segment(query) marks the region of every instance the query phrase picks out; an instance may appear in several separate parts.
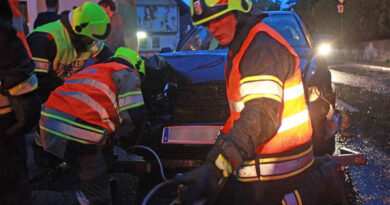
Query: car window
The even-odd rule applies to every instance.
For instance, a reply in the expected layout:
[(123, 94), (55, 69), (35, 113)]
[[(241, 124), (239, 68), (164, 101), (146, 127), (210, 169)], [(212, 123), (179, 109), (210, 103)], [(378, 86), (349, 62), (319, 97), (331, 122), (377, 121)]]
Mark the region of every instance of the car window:
[(180, 50), (183, 51), (205, 50), (209, 50), (210, 45), (213, 45), (211, 46), (215, 47), (215, 43), (216, 39), (203, 27), (201, 26), (197, 26), (196, 29), (186, 41), (183, 45)]
[(296, 18), (292, 15), (273, 15), (271, 16), (266, 18), (262, 21), (274, 29), (283, 36), (292, 47), (307, 47), (308, 45), (304, 34), (299, 24), (298, 23)]

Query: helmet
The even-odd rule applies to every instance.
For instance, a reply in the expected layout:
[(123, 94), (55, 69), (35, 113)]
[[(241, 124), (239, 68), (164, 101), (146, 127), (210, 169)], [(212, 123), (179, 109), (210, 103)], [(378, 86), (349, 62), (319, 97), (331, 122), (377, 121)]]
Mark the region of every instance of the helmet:
[(106, 13), (98, 4), (91, 2), (84, 2), (81, 6), (76, 8), (70, 12), (69, 17), (70, 23), (75, 33), (77, 34), (86, 36), (96, 41), (100, 41), (105, 40), (108, 36), (110, 32), (110, 20)]
[(119, 47), (116, 51), (112, 58), (120, 58), (127, 61), (128, 62), (134, 66), (138, 72), (143, 73), (144, 76), (145, 74), (145, 66), (144, 61), (139, 55), (137, 52), (131, 49), (124, 47)]
[(227, 13), (228, 12), (236, 10), (244, 13), (248, 13), (252, 7), (252, 3), (248, 0), (191, 0), (191, 14), (194, 25), (198, 25), (202, 24), (219, 17)]

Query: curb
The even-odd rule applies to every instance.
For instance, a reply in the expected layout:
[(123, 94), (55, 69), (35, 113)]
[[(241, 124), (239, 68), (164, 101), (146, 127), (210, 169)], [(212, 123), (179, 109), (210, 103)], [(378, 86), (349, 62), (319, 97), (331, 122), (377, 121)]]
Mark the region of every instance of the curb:
[(385, 71), (390, 72), (390, 65), (389, 67), (385, 66), (373, 65), (364, 64), (352, 63), (343, 63), (345, 64), (340, 64), (328, 66), (331, 68), (334, 67), (338, 67), (351, 66), (364, 68), (369, 69), (377, 70), (381, 71)]
[(362, 64), (350, 63), (346, 64), (349, 65), (353, 65), (351, 66), (361, 67), (369, 69), (372, 69), (386, 71), (390, 71), (390, 67), (383, 66), (373, 65)]

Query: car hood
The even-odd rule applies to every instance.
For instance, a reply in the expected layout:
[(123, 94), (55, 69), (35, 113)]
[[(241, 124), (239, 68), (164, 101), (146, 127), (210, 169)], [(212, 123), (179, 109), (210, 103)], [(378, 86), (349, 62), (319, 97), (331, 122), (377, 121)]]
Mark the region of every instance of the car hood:
[[(189, 83), (201, 83), (211, 81), (225, 81), (224, 70), (227, 54), (227, 49), (222, 49), (210, 51), (209, 50), (203, 51), (195, 51), (177, 52), (158, 54), (158, 56), (164, 60), (174, 72), (180, 76), (179, 78), (184, 78), (183, 80)], [(307, 48), (296, 48), (295, 51), (300, 57), (300, 67), (302, 71), (310, 55), (311, 49)]]

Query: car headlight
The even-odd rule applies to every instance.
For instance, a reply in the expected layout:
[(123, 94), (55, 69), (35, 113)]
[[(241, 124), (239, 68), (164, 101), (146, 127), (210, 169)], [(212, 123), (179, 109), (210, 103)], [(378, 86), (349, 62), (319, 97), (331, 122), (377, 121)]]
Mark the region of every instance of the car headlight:
[(329, 54), (331, 51), (331, 45), (328, 43), (323, 43), (318, 46), (318, 50), (317, 51), (319, 55), (325, 56), (329, 55)]

